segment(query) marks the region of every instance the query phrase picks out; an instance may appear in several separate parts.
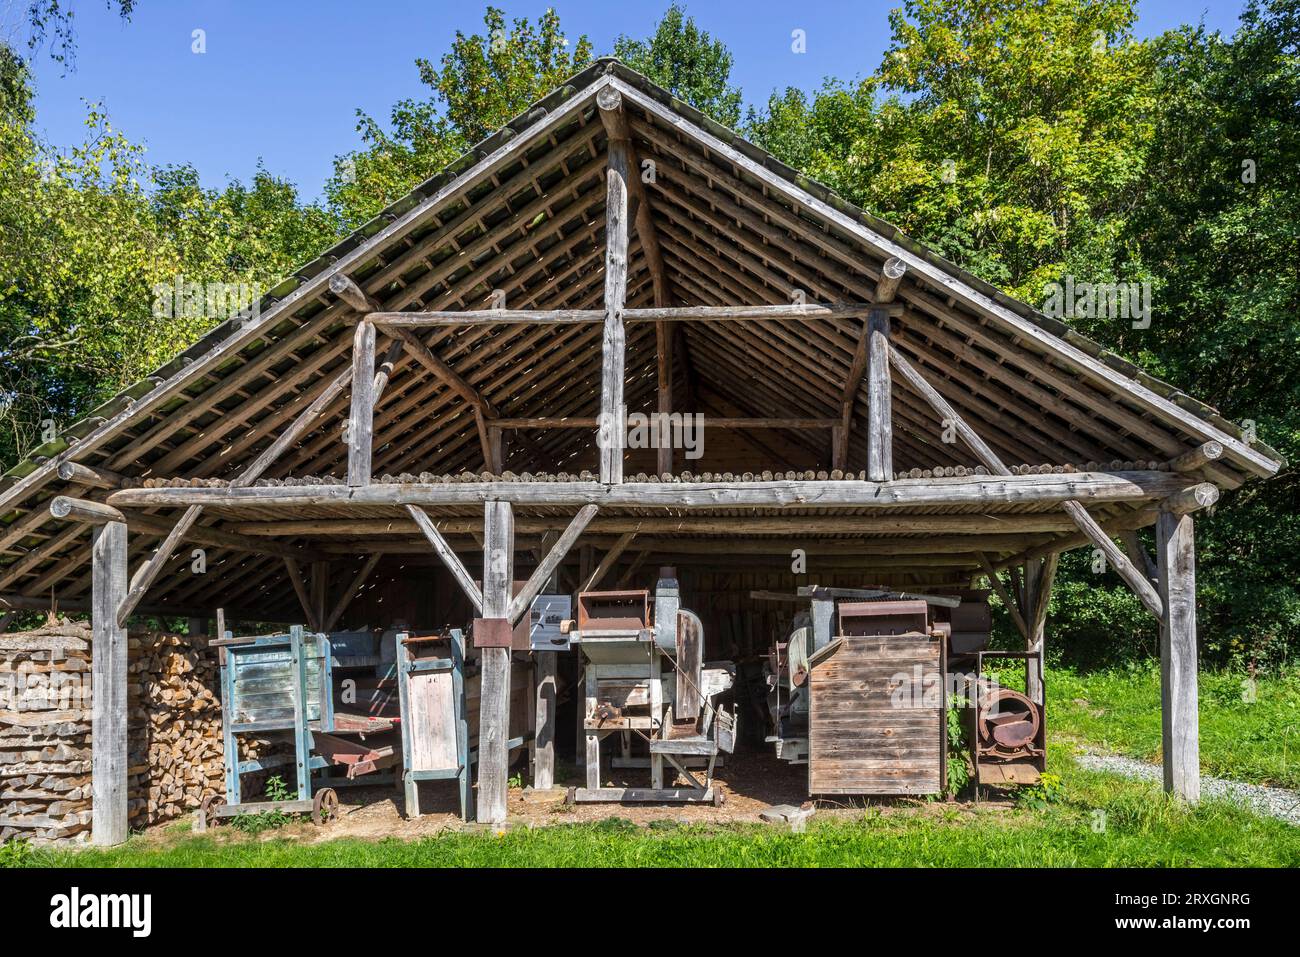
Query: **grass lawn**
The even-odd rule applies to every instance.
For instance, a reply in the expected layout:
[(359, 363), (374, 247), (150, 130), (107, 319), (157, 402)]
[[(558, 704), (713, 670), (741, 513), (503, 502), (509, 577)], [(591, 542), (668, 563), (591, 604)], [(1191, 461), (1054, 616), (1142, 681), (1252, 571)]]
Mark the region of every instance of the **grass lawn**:
[(1058, 745), (1050, 757), (1061, 778), (1060, 794), (1043, 804), (1032, 794), (1017, 807), (914, 802), (868, 809), (849, 818), (815, 817), (804, 835), (765, 825), (681, 825), (666, 819), (642, 828), (615, 817), (598, 823), (488, 832), (452, 833), (416, 841), (339, 839), (304, 843), (286, 832), (250, 836), (227, 828), (215, 835), (192, 836), (180, 825), (162, 837), (136, 837), (118, 849), (23, 853), (21, 863), (30, 866), (364, 866), (541, 866), (545, 867), (898, 866), (1300, 866), (1300, 829), (1212, 801), (1193, 809), (1165, 799), (1154, 786), (1075, 768), (1068, 745)]
[[(1280, 674), (1259, 679), (1251, 689), (1243, 673), (1202, 672), (1199, 678), (1200, 749), (1203, 773), (1251, 783), (1300, 788), (1300, 668), (1292, 668)], [(1047, 682), (1049, 734), (1056, 740), (1071, 738), (1099, 749), (1156, 762), (1161, 758), (1160, 672), (1155, 665), (1143, 668), (1082, 674), (1065, 669), (1049, 669)]]

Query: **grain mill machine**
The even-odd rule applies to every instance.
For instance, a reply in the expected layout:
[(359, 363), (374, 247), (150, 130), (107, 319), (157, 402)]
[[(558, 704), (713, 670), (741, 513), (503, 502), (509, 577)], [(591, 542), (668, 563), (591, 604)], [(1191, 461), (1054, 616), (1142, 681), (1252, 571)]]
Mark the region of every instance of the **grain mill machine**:
[[(734, 750), (736, 718), (714, 702), (734, 681), (734, 666), (730, 662), (703, 666), (704, 636), (699, 616), (680, 607), (680, 589), (673, 569), (664, 568), (655, 589), (653, 607), (647, 590), (588, 592), (578, 595), (577, 618), (566, 623), (565, 632), (581, 648), (585, 663), (585, 721), (587, 787), (570, 789), (570, 801), (671, 802), (722, 802), (721, 792), (714, 786), (712, 774), (719, 753)], [(614, 732), (629, 733), (645, 740), (649, 753), (650, 787), (601, 787), (601, 741)], [(664, 760), (689, 783), (686, 787), (664, 787)], [(690, 759), (704, 759), (703, 781), (686, 768)]]

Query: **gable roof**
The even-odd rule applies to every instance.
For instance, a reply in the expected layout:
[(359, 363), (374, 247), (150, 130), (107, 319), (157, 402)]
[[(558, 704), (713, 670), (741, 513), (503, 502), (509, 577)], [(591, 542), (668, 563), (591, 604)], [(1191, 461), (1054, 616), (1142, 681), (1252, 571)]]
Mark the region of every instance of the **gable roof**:
[[(1219, 441), (1226, 452), (1207, 474), (1223, 488), (1278, 471), (1282, 458), (1206, 406), (967, 273), (715, 123), (615, 60), (599, 60), (267, 294), (255, 312), (224, 323), (152, 376), (99, 407), (5, 474), (0, 489), (0, 591), (87, 590), (86, 536), (43, 518), (49, 497), (66, 490), (56, 471), (64, 461), (89, 464), (137, 478), (232, 478), (347, 367), (351, 340), (350, 310), (327, 290), (331, 275), (349, 274), (387, 309), (482, 309), (494, 289), (505, 289), (511, 308), (592, 308), (602, 300), (605, 142), (594, 98), (607, 85), (622, 93), (636, 152), (656, 170), (646, 194), (676, 300), (701, 304), (780, 303), (801, 288), (811, 301), (870, 300), (886, 259), (907, 262), (895, 343), (1007, 462), (1103, 468), (1165, 461), (1206, 441)], [(699, 385), (693, 399), (703, 411), (737, 416), (836, 415), (858, 336), (856, 320), (830, 319), (791, 327), (751, 321), (723, 330), (704, 325), (684, 329), (683, 374)], [(600, 329), (500, 326), (436, 330), (427, 344), (504, 415), (593, 415), (599, 402)], [(483, 468), (473, 414), (459, 395), (401, 356), (376, 415), (375, 471), (451, 473)], [(929, 407), (895, 385), (895, 464), (899, 469), (974, 465), (964, 448), (943, 443)], [(267, 475), (339, 476), (347, 461), (339, 431), (348, 407), (343, 394)], [(541, 433), (519, 452), (524, 468), (581, 468), (593, 446), (589, 430)], [(653, 406), (655, 348), (649, 324), (628, 329), (627, 398), (629, 410)], [(820, 448), (805, 435), (783, 434), (747, 450), (757, 468), (816, 463)], [(651, 278), (639, 239), (629, 252), (628, 305), (648, 304)], [(865, 450), (854, 440), (848, 463), (861, 462)], [(865, 387), (854, 401), (865, 411)]]

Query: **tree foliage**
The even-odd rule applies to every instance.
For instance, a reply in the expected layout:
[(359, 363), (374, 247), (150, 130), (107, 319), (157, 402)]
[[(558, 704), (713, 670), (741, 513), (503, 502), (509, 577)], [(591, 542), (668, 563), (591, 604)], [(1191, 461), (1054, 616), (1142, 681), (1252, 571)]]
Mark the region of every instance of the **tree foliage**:
[(680, 99), (729, 128), (738, 128), (741, 116), (742, 92), (729, 81), (734, 58), (724, 44), (703, 31), (678, 3), (674, 2), (663, 15), (653, 35), (644, 41), (623, 35), (616, 40), (614, 54), (631, 68), (642, 73)]
[[(889, 15), (890, 43), (881, 62), (857, 80), (830, 79), (817, 91), (781, 90), (743, 118), (729, 51), (674, 2), (645, 39), (619, 36), (613, 52), (682, 99), (984, 278), (1037, 306), (1047, 285), (1068, 275), (1087, 281), (1151, 281), (1154, 311), (1149, 329), (1102, 318), (1073, 318), (1080, 330), (1213, 405), (1295, 461), (1300, 450), (1300, 0), (1251, 0), (1230, 37), (1188, 26), (1142, 42), (1135, 38), (1136, 0), (907, 0)], [(415, 63), (428, 95), (397, 102), (384, 123), (358, 112), (359, 148), (337, 157), (323, 205), (302, 202), (294, 186), (260, 169), (250, 182), (205, 189), (192, 166), (154, 169), (96, 106), (89, 109), (85, 142), (59, 151), (37, 137), (28, 76), (20, 55), (0, 47), (0, 466), (37, 444), (42, 419), (68, 420), (164, 361), (220, 319), (211, 316), (159, 320), (150, 309), (152, 286), (180, 274), (195, 280), (271, 284), (344, 232), (364, 222), (593, 60), (587, 37), (569, 41), (554, 10), (530, 22), (488, 6), (480, 33), (457, 33), (447, 52)], [(1292, 467), (1279, 478), (1226, 495), (1214, 514), (1198, 521), (1202, 644), (1214, 659), (1273, 661), (1292, 655), (1300, 612), (1300, 484)], [(1052, 611), (1053, 649), (1087, 665), (1155, 649), (1154, 623), (1111, 572), (1095, 574), (1085, 552), (1064, 559)], [(67, 3), (40, 0), (31, 36), (72, 39)]]
[(489, 6), (484, 17), (484, 33), (468, 35), (458, 30), (451, 49), (436, 64), (422, 57), (415, 62), (422, 83), (433, 92), (428, 98), (399, 100), (390, 113), (391, 132), (367, 114), (357, 111), (364, 148), (339, 158), (326, 191), (336, 215), (348, 226), (357, 226), (448, 164), (476, 142), (492, 133), (590, 62), (593, 49), (585, 34), (572, 43), (562, 31), (558, 15), (550, 8), (534, 23), (519, 17), (508, 25), (502, 10)]

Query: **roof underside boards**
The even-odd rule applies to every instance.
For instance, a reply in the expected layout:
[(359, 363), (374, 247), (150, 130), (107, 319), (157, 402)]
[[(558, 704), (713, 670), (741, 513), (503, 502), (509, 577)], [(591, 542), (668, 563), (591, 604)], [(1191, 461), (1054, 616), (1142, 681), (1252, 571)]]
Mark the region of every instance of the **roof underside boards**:
[[(1277, 470), (1281, 458), (1198, 403), (981, 283), (720, 128), (617, 63), (602, 60), (270, 294), (256, 315), (227, 323), (153, 377), (94, 413), (4, 477), (0, 498), (0, 596), (84, 598), (90, 589), (89, 528), (50, 520), (47, 505), (53, 494), (104, 495), (57, 479), (56, 465), (73, 460), (131, 478), (233, 479), (349, 366), (354, 313), (327, 290), (330, 274), (347, 273), (387, 311), (477, 310), (503, 304), (512, 309), (600, 309), (603, 301), (606, 135), (593, 99), (603, 85), (620, 89), (643, 180), (673, 305), (779, 304), (803, 293), (810, 302), (871, 301), (886, 258), (908, 261), (892, 336), (896, 346), (1005, 462), (1092, 469), (1150, 467), (1215, 438), (1227, 451), (1204, 475), (1224, 488)], [(715, 416), (836, 418), (861, 336), (861, 319), (674, 324), (675, 409)], [(421, 331), (425, 343), (503, 417), (595, 416), (599, 410), (601, 327), (594, 324), (445, 326)], [(463, 397), (401, 352), (375, 413), (374, 473), (452, 473), (485, 468), (473, 410)], [(241, 586), (250, 605), (292, 605), (282, 559), (341, 547), (335, 535), (257, 536), (267, 548), (253, 553), (229, 530), (250, 520), (207, 509), (192, 540), (208, 548), (209, 574), (189, 575), (188, 549), (182, 549), (149, 593), (151, 603), (236, 605)], [(702, 458), (684, 467), (716, 474), (829, 468), (830, 433), (810, 430), (708, 431)], [(965, 469), (979, 464), (964, 445), (945, 442), (939, 418), (920, 396), (894, 381), (894, 469)], [(590, 429), (521, 430), (508, 444), (505, 468), (514, 472), (576, 472), (596, 466), (594, 434)], [(342, 430), (350, 405), (346, 388), (266, 475), (340, 477), (347, 469)], [(631, 412), (655, 409), (655, 325), (628, 325), (626, 397)], [(132, 564), (147, 557), (179, 513), (146, 509), (131, 537)], [(629, 258), (628, 306), (652, 305), (652, 282), (641, 238), (633, 232)], [(1055, 524), (1019, 543), (991, 537), (983, 550), (1003, 559), (1069, 532), (1068, 519), (1052, 514)], [(865, 467), (865, 440), (854, 428), (846, 469)], [(864, 542), (913, 540), (896, 529), (880, 536), (858, 527)], [(629, 453), (629, 469), (654, 470), (652, 453)], [(857, 424), (866, 418), (866, 383), (853, 398)], [(1098, 519), (1116, 518), (1132, 505), (1097, 508)], [(344, 584), (351, 573), (340, 560), (336, 578)], [(1018, 505), (1018, 516), (1045, 510)], [(265, 521), (293, 520), (281, 511)]]

